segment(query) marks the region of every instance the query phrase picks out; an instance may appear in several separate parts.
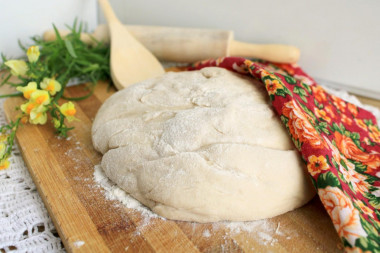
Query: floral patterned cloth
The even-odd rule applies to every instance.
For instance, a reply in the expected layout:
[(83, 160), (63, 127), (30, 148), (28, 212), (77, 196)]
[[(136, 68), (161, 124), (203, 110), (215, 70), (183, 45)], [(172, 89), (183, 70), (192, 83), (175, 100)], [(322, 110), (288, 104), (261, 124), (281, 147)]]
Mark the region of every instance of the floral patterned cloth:
[(199, 69), (210, 66), (222, 67), (242, 74), (249, 75), (260, 80), (265, 86), (274, 107), (290, 135), (292, 140), (299, 151), (305, 163), (313, 183), (325, 208), (330, 216), (336, 230), (344, 245), (347, 252), (380, 252), (380, 142), (380, 132), (375, 117), (369, 112), (328, 93), (300, 68), (294, 64), (278, 64), (235, 57), (227, 57), (214, 60), (207, 60), (195, 64), (189, 69)]

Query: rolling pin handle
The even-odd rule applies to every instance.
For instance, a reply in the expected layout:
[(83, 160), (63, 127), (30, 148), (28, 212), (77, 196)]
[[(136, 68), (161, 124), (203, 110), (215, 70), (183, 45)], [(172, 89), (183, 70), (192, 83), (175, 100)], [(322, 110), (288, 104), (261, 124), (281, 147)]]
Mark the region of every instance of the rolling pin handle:
[(294, 63), (298, 61), (300, 56), (300, 50), (294, 46), (275, 44), (265, 44), (265, 45), (246, 43), (232, 40), (230, 43), (229, 51), (231, 56), (237, 56), (258, 58), (274, 62), (283, 63)]

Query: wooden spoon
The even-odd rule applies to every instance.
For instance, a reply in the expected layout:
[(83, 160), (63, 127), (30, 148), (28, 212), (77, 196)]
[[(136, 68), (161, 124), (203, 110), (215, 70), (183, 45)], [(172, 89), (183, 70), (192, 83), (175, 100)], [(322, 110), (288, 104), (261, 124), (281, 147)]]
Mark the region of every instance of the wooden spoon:
[(164, 69), (158, 60), (137, 40), (131, 35), (122, 23), (118, 20), (109, 3), (108, 0), (99, 0), (99, 2), (107, 20), (110, 32), (111, 48), (111, 55), (110, 59), (111, 75), (113, 81), (117, 89), (122, 89), (134, 83), (161, 75), (165, 72)]

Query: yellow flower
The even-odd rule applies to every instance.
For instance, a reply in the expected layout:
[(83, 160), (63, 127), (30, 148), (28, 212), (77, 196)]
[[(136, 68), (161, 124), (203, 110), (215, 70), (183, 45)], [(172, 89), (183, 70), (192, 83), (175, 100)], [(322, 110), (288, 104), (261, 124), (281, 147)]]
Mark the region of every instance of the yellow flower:
[(54, 79), (48, 78), (44, 78), (42, 82), (40, 84), (41, 88), (49, 92), (51, 96), (53, 96), (58, 92), (61, 90), (61, 84), (57, 81)]
[(312, 155), (308, 157), (308, 160), (309, 162), (307, 166), (309, 173), (313, 176), (325, 170), (328, 170), (329, 168), (326, 158), (323, 156), (318, 156)]
[(27, 86), (23, 87), (17, 87), (16, 89), (19, 91), (23, 92), (23, 94), (26, 99), (30, 99), (32, 93), (37, 90), (37, 83), (35, 82), (29, 82)]
[(9, 136), (9, 135), (1, 133), (0, 134), (0, 142), (5, 142)]
[(277, 80), (273, 80), (267, 79), (265, 81), (265, 85), (267, 90), (270, 95), (275, 95), (278, 89), (282, 89), (283, 87), (281, 83)]
[(31, 101), (36, 103), (38, 105), (46, 105), (50, 103), (50, 96), (48, 92), (43, 90), (35, 90), (31, 95)]
[(37, 61), (40, 55), (39, 47), (37, 46), (32, 46), (28, 48), (27, 53), (28, 58), (29, 62), (33, 63)]
[(1, 142), (0, 145), (0, 158), (3, 157), (6, 152), (6, 144), (3, 142)]
[(21, 60), (8, 60), (10, 61), (6, 61), (4, 64), (10, 68), (11, 72), (12, 75), (17, 76), (22, 76), (26, 75), (27, 71), (28, 71), (28, 67), (25, 61)]
[(31, 111), (37, 107), (38, 106), (35, 102), (31, 101), (30, 101), (26, 103), (21, 105), (20, 108), (23, 112), (29, 115), (30, 115)]
[(59, 128), (61, 123), (59, 122), (61, 121), (55, 118), (53, 118), (53, 124), (56, 129), (58, 129)]
[(75, 116), (76, 112), (75, 105), (71, 102), (67, 102), (69, 103), (65, 103), (59, 107), (60, 110), (63, 115), (67, 118), (69, 122), (75, 119), (74, 114)]
[(21, 122), (22, 124), (26, 124), (28, 121), (28, 119), (29, 117), (25, 115), (21, 117)]
[(0, 170), (7, 169), (9, 167), (10, 163), (9, 164), (8, 158), (1, 160), (0, 163)]
[(42, 125), (46, 123), (47, 121), (47, 119), (46, 108), (42, 107), (40, 107), (31, 111), (30, 115), (29, 122), (33, 124), (40, 124)]

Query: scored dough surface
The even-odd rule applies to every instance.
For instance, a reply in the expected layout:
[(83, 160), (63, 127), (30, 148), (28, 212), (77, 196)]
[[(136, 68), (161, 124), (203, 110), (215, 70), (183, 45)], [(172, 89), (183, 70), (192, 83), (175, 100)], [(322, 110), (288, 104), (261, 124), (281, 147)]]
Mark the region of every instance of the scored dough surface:
[(315, 192), (305, 168), (280, 121), (271, 108), (266, 92), (261, 84), (251, 78), (245, 77), (221, 68), (212, 67), (197, 71), (173, 73), (169, 72), (160, 77), (144, 81), (117, 92), (104, 102), (96, 116), (92, 129), (92, 136), (94, 148), (103, 154), (101, 165), (106, 175), (121, 188), (158, 214), (169, 219), (204, 222), (225, 220), (238, 221), (246, 221), (272, 217), (294, 209), (304, 204), (314, 196)]

